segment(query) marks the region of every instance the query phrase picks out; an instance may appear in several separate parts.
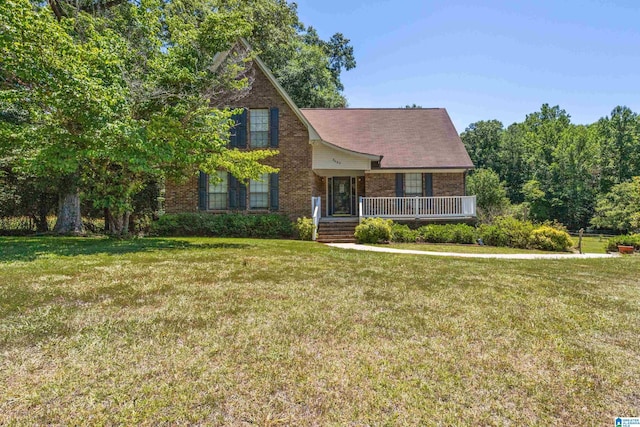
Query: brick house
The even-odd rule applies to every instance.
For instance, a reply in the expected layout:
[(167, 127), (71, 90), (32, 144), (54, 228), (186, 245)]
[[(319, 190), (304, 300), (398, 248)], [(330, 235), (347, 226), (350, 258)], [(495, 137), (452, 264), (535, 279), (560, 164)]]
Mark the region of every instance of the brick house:
[[(279, 173), (264, 176), (262, 180), (242, 183), (223, 171), (217, 172), (221, 182), (210, 182), (206, 174), (200, 173), (182, 184), (166, 183), (165, 208), (167, 213), (194, 212), (198, 211), (216, 213), (234, 211), (253, 213), (278, 212), (293, 218), (316, 215), (322, 218), (379, 216), (400, 219), (459, 219), (475, 217), (475, 198), (465, 196), (465, 175), (474, 166), (445, 109), (440, 108), (406, 109), (300, 109), (294, 103), (261, 60), (253, 59), (251, 88), (234, 108), (244, 108), (244, 112), (236, 118), (237, 125), (232, 133), (230, 145), (241, 150), (277, 149), (280, 153), (265, 162), (279, 169)], [(239, 46), (250, 49), (243, 39)]]

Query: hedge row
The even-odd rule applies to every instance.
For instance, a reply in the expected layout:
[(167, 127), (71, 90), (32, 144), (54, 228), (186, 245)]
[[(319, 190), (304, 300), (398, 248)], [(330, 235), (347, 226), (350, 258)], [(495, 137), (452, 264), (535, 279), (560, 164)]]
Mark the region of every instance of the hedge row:
[(294, 236), (294, 230), (291, 221), (285, 216), (277, 214), (225, 214), (215, 215), (200, 213), (184, 213), (182, 214), (165, 214), (151, 224), (151, 234), (159, 236), (205, 236), (228, 237), (275, 238), (288, 238)]
[(440, 243), (472, 244), (478, 242), (486, 245), (555, 251), (565, 251), (571, 248), (573, 243), (568, 233), (559, 224), (536, 225), (528, 221), (521, 221), (511, 217), (499, 217), (490, 225), (482, 225), (477, 228), (464, 224), (426, 225), (413, 230), (406, 225), (396, 224), (389, 220), (374, 218), (364, 220), (356, 229), (355, 238), (361, 243), (377, 243), (387, 241), (408, 243), (417, 242)]

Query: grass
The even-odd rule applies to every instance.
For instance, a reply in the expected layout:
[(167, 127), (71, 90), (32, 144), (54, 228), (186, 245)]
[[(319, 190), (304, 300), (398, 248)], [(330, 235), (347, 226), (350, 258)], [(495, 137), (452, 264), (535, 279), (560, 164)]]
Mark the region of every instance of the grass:
[(77, 424), (348, 425), (609, 425), (615, 416), (634, 416), (640, 406), (640, 348), (636, 345), (640, 330), (640, 258), (528, 261), (445, 258), (346, 251), (308, 242), (233, 239), (146, 239), (119, 241), (106, 239), (0, 238), (0, 424)]
[[(393, 248), (438, 252), (469, 253), (492, 254), (510, 254), (533, 253), (557, 253), (554, 252), (503, 247), (472, 245), (450, 244), (416, 243), (392, 243), (383, 245), (375, 245)], [(596, 237), (583, 237), (583, 253), (606, 253), (607, 239)], [(577, 248), (578, 242), (578, 238), (573, 238), (575, 247)]]

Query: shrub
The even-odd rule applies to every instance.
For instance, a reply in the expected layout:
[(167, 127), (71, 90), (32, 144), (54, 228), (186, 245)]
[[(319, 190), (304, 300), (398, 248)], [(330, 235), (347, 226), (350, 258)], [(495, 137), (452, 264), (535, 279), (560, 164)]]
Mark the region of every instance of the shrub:
[(484, 224), (479, 227), (478, 232), (479, 237), (485, 245), (503, 247), (508, 246), (509, 242), (509, 237), (503, 229), (496, 225), (490, 225)]
[(530, 242), (531, 234), (535, 227), (530, 221), (521, 221), (509, 216), (504, 217), (499, 217), (495, 219), (493, 224), (501, 229), (507, 237), (507, 242), (506, 246), (517, 248), (530, 248)]
[(417, 230), (413, 230), (405, 224), (392, 224), (391, 229), (391, 239), (393, 242), (408, 243), (412, 243), (416, 242), (419, 234)]
[(217, 215), (202, 213), (185, 213), (181, 214), (165, 214), (152, 224), (151, 229), (152, 234), (162, 236), (205, 236), (230, 237), (277, 238), (291, 237), (293, 233), (293, 227), (291, 221), (285, 216), (277, 214), (258, 214), (254, 215), (234, 214), (221, 214)]
[(418, 229), (419, 236), (422, 241), (432, 243), (448, 243), (471, 244), (475, 242), (476, 234), (474, 227), (464, 224), (447, 224), (445, 225), (429, 225), (423, 226)]
[(476, 232), (475, 228), (466, 224), (452, 224), (445, 227), (451, 227), (454, 239), (453, 243), (464, 244), (471, 244), (475, 243), (476, 239)]
[(312, 240), (314, 226), (312, 218), (302, 217), (303, 218), (298, 218), (295, 225), (295, 229), (297, 230), (298, 235), (301, 240)]
[(376, 243), (388, 241), (391, 239), (392, 221), (380, 218), (366, 218), (355, 228), (355, 237), (359, 243)]
[(565, 251), (572, 247), (573, 243), (568, 233), (565, 231), (547, 225), (543, 225), (535, 229), (531, 232), (530, 243), (532, 248), (551, 251)]
[(444, 228), (440, 225), (426, 225), (418, 228), (419, 237), (422, 241), (430, 243), (448, 243), (452, 238), (448, 230)]
[(608, 240), (607, 251), (613, 252), (618, 250), (617, 246), (619, 245), (630, 246), (634, 246), (634, 250), (640, 250), (640, 234), (632, 234), (628, 235), (623, 235), (614, 237)]

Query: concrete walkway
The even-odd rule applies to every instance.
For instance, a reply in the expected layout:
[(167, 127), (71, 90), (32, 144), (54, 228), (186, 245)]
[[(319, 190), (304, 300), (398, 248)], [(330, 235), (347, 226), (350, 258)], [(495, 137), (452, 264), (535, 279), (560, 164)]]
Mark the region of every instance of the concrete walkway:
[(497, 254), (465, 253), (443, 252), (428, 251), (410, 250), (373, 246), (350, 243), (329, 243), (328, 246), (344, 249), (401, 254), (410, 254), (451, 257), (474, 258), (497, 259), (512, 259), (516, 260), (529, 259), (582, 259), (605, 258), (617, 258), (620, 254), (596, 254), (592, 253), (586, 254), (570, 254), (566, 253), (550, 254), (538, 254), (534, 253), (528, 254)]

